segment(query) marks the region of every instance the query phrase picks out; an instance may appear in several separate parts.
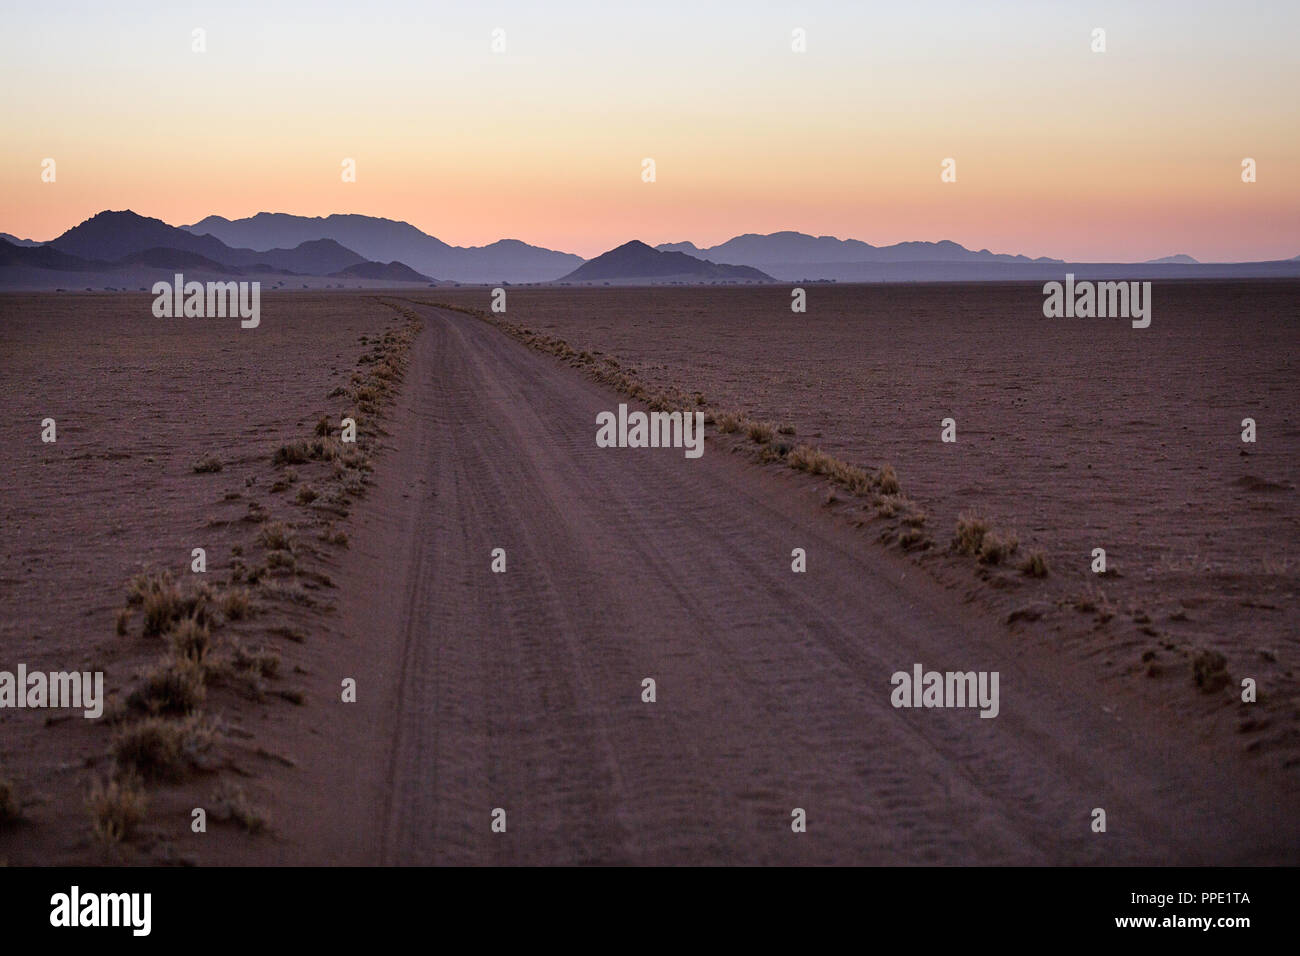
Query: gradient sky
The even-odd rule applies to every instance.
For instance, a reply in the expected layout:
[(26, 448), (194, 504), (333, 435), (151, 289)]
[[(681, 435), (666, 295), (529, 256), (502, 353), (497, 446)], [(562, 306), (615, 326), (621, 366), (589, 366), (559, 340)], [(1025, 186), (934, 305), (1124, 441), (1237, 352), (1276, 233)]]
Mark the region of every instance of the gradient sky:
[[(0, 17), (0, 231), (47, 240), (103, 209), (130, 209), (180, 225), (216, 213), (233, 219), (265, 210), (311, 215), (351, 211), (406, 220), (454, 245), (476, 245), (507, 237), (591, 256), (631, 238), (715, 244), (737, 234), (790, 229), (884, 243), (947, 237), (974, 248), (1085, 260), (1138, 260), (1182, 252), (1207, 260), (1276, 259), (1300, 255), (1300, 2), (990, 2), (834, 3), (582, 2), (441, 4), (426, 2), (240, 2), (183, 4), (116, 2), (7, 5)], [(1258, 160), (1258, 183), (1241, 183), (1241, 158)], [(1107, 53), (1090, 52), (1092, 28), (1106, 29)], [(357, 159), (357, 183), (341, 182), (342, 158)], [(658, 182), (641, 182), (642, 157), (656, 159)], [(939, 181), (944, 157), (957, 160), (957, 183)], [(807, 30), (807, 53), (789, 49), (794, 27)], [(39, 180), (44, 157), (57, 161), (57, 183)], [(206, 29), (207, 53), (191, 52), (191, 30)], [(491, 52), (491, 31), (505, 29), (507, 52)]]

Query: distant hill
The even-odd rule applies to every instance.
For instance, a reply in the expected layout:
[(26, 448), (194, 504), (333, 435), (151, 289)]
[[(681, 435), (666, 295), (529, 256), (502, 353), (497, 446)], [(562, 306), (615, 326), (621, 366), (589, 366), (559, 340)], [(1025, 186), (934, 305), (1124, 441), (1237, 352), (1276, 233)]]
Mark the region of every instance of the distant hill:
[(367, 261), (349, 266), (330, 275), (337, 277), (348, 277), (405, 282), (419, 282), (428, 283), (434, 281), (430, 277), (423, 275), (400, 262), (379, 263)]
[(84, 271), (96, 268), (100, 264), (41, 245), (30, 246), (14, 244), (6, 240), (0, 239), (0, 267), (9, 266), (22, 266), (40, 269), (70, 271)]
[(310, 240), (331, 239), (369, 260), (381, 262), (400, 261), (423, 273), (468, 283), (523, 282), (548, 281), (579, 266), (584, 260), (579, 256), (538, 247), (511, 238), (480, 247), (455, 247), (427, 234), (408, 223), (377, 217), (353, 214), (310, 217), (264, 212), (236, 221), (213, 215), (183, 229), (193, 234), (211, 236), (227, 244), (256, 249), (292, 246)]
[(4, 241), (16, 246), (29, 247), (39, 246), (43, 244), (34, 240), (20, 238), (4, 232), (0, 232), (0, 241)]
[(1200, 264), (1198, 260), (1186, 254), (1176, 254), (1169, 256), (1148, 260), (1145, 261), (1149, 264), (1186, 264), (1193, 265)]
[(638, 240), (632, 240), (589, 261), (557, 281), (566, 282), (598, 282), (625, 283), (641, 281), (660, 282), (701, 282), (716, 281), (769, 282), (774, 281), (771, 276), (751, 267), (711, 263), (676, 251), (659, 251)]
[[(656, 247), (662, 251), (680, 252), (720, 264), (748, 265), (785, 280), (809, 278), (848, 281), (861, 278), (870, 270), (862, 267), (873, 264), (918, 263), (1055, 263), (1061, 260), (993, 253), (986, 249), (975, 251), (948, 240), (933, 242), (914, 241), (878, 247), (859, 240), (805, 234), (792, 231), (785, 231), (765, 235), (747, 234), (735, 237), (719, 245), (702, 249), (689, 242), (666, 243)], [(920, 271), (945, 272), (940, 269)]]

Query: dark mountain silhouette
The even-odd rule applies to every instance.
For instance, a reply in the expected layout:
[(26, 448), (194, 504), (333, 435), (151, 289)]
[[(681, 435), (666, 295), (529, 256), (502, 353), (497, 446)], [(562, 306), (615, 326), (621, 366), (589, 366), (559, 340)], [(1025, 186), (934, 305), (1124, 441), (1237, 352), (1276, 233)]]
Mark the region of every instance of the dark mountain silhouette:
[[(364, 257), (332, 240), (320, 239), (301, 243), (293, 247), (258, 250), (230, 247), (215, 237), (195, 235), (157, 219), (141, 216), (130, 211), (106, 211), (94, 216), (48, 243), (48, 247), (86, 259), (117, 263), (129, 256), (151, 250), (169, 249), (200, 256), (211, 262), (234, 268), (269, 266), (271, 271), (281, 270), (308, 275), (328, 275), (346, 267), (367, 261)], [(161, 266), (165, 257), (155, 256)]]
[(1177, 254), (1145, 261), (1149, 264), (1184, 264), (1193, 265), (1200, 264), (1198, 260), (1186, 254)]
[(567, 282), (614, 282), (623, 283), (641, 281), (665, 282), (670, 281), (693, 282), (714, 281), (771, 282), (772, 278), (759, 270), (746, 266), (722, 265), (706, 261), (675, 251), (659, 251), (638, 240), (633, 240), (590, 260), (558, 281)]
[(193, 234), (211, 236), (227, 244), (256, 249), (290, 246), (313, 239), (332, 239), (369, 260), (383, 262), (400, 261), (423, 273), (464, 282), (527, 282), (551, 280), (583, 263), (582, 257), (538, 247), (511, 238), (480, 247), (456, 247), (428, 235), (409, 223), (358, 214), (337, 214), (318, 218), (263, 212), (251, 217), (233, 221), (216, 215), (182, 228)]
[(170, 226), (161, 220), (142, 216), (127, 210), (101, 212), (67, 231), (45, 246), (86, 259), (113, 262), (129, 255), (151, 249), (167, 248), (198, 254), (214, 261), (234, 265), (228, 258), (232, 251), (222, 243), (209, 237), (196, 237)]
[(400, 262), (381, 263), (368, 261), (352, 265), (330, 275), (337, 277), (351, 277), (378, 280), (427, 283), (435, 281), (429, 277), (421, 274)]
[(16, 246), (29, 247), (39, 246), (43, 243), (33, 240), (20, 238), (4, 232), (0, 232), (0, 241), (4, 241)]

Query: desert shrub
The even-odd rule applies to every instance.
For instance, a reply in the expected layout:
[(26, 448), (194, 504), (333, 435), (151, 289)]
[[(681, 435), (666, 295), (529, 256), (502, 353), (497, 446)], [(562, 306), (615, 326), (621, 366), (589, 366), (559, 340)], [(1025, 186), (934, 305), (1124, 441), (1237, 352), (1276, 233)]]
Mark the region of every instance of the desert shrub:
[(276, 570), (281, 569), (292, 570), (296, 568), (296, 560), (294, 556), (291, 552), (283, 550), (276, 550), (267, 552), (266, 559), (266, 567), (271, 570)]
[(740, 416), (730, 413), (721, 414), (717, 419), (717, 426), (720, 432), (725, 433), (732, 433), (738, 431), (741, 424), (741, 420)]
[(225, 617), (229, 620), (240, 620), (250, 617), (252, 613), (252, 603), (248, 590), (244, 588), (232, 588), (223, 595), (221, 602), (221, 609)]
[(306, 441), (296, 440), (281, 445), (273, 457), (273, 464), (279, 465), (288, 464), (300, 464), (309, 461), (310, 447)]
[(308, 485), (303, 485), (299, 490), (296, 497), (299, 504), (307, 505), (314, 501), (318, 497), (318, 493)]
[(87, 799), (87, 807), (96, 837), (103, 843), (110, 846), (131, 838), (140, 822), (144, 819), (147, 803), (143, 789), (136, 775), (128, 774), (119, 779), (109, 780), (106, 784), (96, 781)]
[(892, 465), (886, 463), (880, 470), (878, 475), (877, 482), (880, 492), (889, 495), (898, 494), (900, 490), (900, 485)]
[(953, 548), (961, 554), (979, 555), (985, 535), (990, 531), (987, 522), (983, 519), (973, 515), (963, 514), (958, 517), (955, 536), (953, 542)]
[(204, 755), (213, 745), (214, 731), (197, 714), (181, 721), (152, 717), (127, 726), (117, 735), (112, 746), (112, 754), (122, 772), (137, 774), (146, 780), (174, 781), (182, 778), (189, 770), (201, 765)]
[(788, 455), (788, 462), (791, 467), (814, 475), (829, 474), (834, 465), (834, 459), (819, 450), (806, 445), (799, 445)]
[(164, 633), (182, 612), (183, 600), (180, 589), (167, 575), (154, 579), (154, 586), (143, 595), (143, 632), (145, 636), (156, 636)]
[(869, 491), (872, 485), (871, 476), (863, 469), (840, 461), (828, 456), (830, 462), (829, 471), (830, 476), (855, 495), (864, 495)]
[(126, 702), (129, 708), (153, 715), (171, 715), (175, 716), (189, 714), (201, 704), (204, 697), (203, 673), (201, 668), (195, 661), (186, 659), (164, 661), (148, 673), (129, 695)]
[(264, 548), (271, 551), (279, 550), (293, 551), (293, 536), (291, 531), (283, 522), (271, 522), (264, 525), (258, 534), (257, 541)]
[(190, 618), (185, 618), (172, 627), (170, 637), (174, 653), (178, 659), (201, 664), (211, 646), (210, 630), (208, 626)]
[(1045, 557), (1040, 551), (1035, 551), (1026, 557), (1020, 566), (1020, 570), (1029, 577), (1042, 578), (1048, 576), (1048, 569)]
[(1015, 536), (1003, 536), (990, 531), (985, 533), (982, 539), (978, 555), (979, 562), (988, 565), (996, 565), (1004, 563), (1018, 548), (1018, 541)]
[(774, 436), (774, 429), (766, 423), (752, 421), (747, 424), (746, 434), (752, 441), (763, 444), (770, 442)]

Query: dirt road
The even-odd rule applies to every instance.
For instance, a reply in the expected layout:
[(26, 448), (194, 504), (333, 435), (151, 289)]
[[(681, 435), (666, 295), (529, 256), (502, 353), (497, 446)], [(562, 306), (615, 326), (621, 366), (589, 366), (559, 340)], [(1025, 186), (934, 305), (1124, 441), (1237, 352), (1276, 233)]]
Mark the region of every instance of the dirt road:
[[(419, 307), (425, 320), (394, 426), (397, 440), (372, 503), (372, 538), (353, 547), (359, 561), (372, 559), (373, 594), (350, 611), (375, 657), (367, 688), (388, 682), (367, 733), (383, 737), (355, 762), (355, 801), (321, 802), (314, 832), (327, 832), (329, 813), (350, 814), (352, 856), (401, 863), (1295, 863), (1300, 840), (1290, 798), (1235, 751), (1195, 738), (1113, 682), (1103, 685), (1052, 648), (1010, 633), (847, 524), (827, 516), (801, 476), (760, 470), (712, 446), (696, 461), (676, 449), (597, 448), (596, 413), (616, 409), (619, 397), (464, 313)], [(917, 663), (926, 669), (1000, 672), (1000, 714), (983, 720), (975, 709), (894, 709), (890, 676)], [(807, 550), (807, 573), (791, 573), (793, 548)], [(1091, 832), (1094, 807), (1106, 810), (1106, 833)], [(506, 550), (506, 573), (490, 570), (495, 547)], [(807, 833), (791, 832), (794, 809), (806, 811)], [(506, 833), (491, 832), (494, 809), (505, 810)], [(656, 683), (656, 702), (641, 701), (645, 677)], [(352, 812), (374, 800), (373, 826)]]

